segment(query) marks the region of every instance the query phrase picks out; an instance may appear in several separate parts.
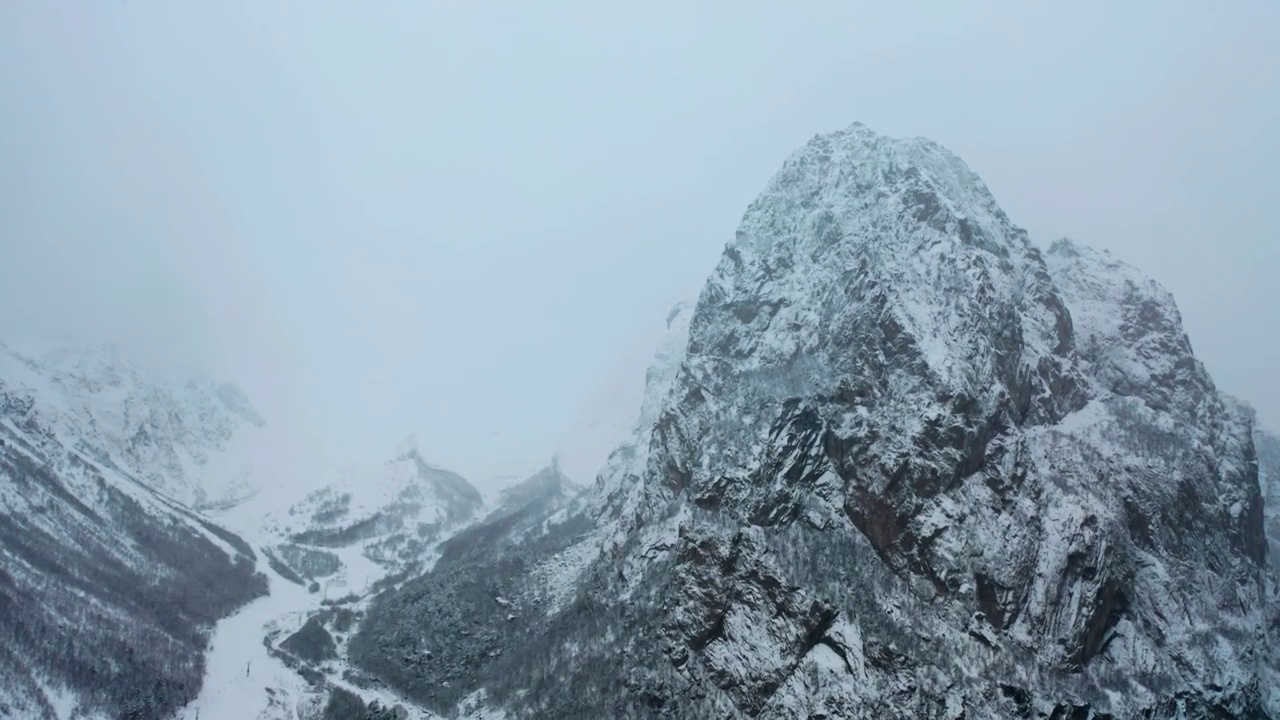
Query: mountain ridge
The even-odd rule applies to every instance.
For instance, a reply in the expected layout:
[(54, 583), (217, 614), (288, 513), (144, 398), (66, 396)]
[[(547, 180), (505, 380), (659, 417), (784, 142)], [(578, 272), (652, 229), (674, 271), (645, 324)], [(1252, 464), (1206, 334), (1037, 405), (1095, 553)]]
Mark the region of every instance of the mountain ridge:
[(197, 376), (180, 382), (154, 379), (140, 370), (123, 352), (110, 343), (94, 346), (52, 346), (29, 352), (0, 343), (0, 370), (7, 384), (18, 389), (32, 402), (28, 410), (69, 444), (91, 446), (105, 455), (100, 459), (143, 481), (180, 502), (194, 507), (233, 503), (255, 492), (265, 479), (252, 476), (252, 467), (232, 470), (210, 464), (214, 459), (227, 456), (229, 446), (253, 441), (266, 424), (236, 385)]

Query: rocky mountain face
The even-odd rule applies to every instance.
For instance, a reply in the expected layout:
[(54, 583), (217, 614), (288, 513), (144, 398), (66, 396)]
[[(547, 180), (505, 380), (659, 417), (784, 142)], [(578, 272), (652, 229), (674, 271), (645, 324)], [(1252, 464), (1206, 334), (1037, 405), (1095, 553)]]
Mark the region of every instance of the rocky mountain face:
[(651, 375), (639, 428), (612, 454), (589, 492), (513, 531), (491, 524), (432, 570), (375, 600), (351, 645), (356, 663), (437, 712), (511, 717), (1008, 718), (1265, 718), (1274, 674), (1266, 593), (1267, 540), (1251, 413), (1222, 397), (1193, 353), (1170, 294), (1107, 254), (1064, 240), (1042, 253), (1005, 214), (978, 177), (957, 158), (931, 141), (888, 139), (856, 125), (815, 139), (792, 156), (751, 206), (689, 317), (686, 342)]
[(1255, 434), (1260, 480), (1264, 495), (1266, 533), (1269, 544), (1268, 562), (1270, 570), (1267, 586), (1268, 607), (1267, 612), (1267, 625), (1269, 641), (1268, 653), (1263, 662), (1268, 680), (1264, 685), (1268, 688), (1269, 701), (1268, 706), (1273, 717), (1280, 715), (1275, 709), (1280, 706), (1280, 436), (1260, 429)]
[(1255, 439), (1259, 467), (1260, 485), (1264, 494), (1264, 500), (1266, 524), (1266, 533), (1269, 543), (1269, 561), (1273, 569), (1280, 573), (1280, 437), (1264, 430), (1258, 430)]
[(255, 553), (246, 543), (175, 500), (214, 497), (193, 484), (203, 463), (242, 423), (261, 424), (240, 394), (229, 386), (198, 383), (175, 388), (149, 383), (112, 349), (61, 351), (35, 356), (0, 346), (0, 717), (32, 718), (103, 717), (139, 719), (169, 717), (197, 694), (204, 675), (204, 655), (213, 623), (268, 589), (266, 579), (255, 571)]

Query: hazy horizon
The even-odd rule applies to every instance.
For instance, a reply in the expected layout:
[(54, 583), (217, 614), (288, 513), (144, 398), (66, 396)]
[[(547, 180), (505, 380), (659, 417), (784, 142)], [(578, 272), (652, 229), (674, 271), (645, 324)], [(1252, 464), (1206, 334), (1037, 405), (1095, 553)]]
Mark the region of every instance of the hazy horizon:
[(1280, 208), (1271, 197), (1280, 183), (1280, 78), (1280, 6), (1254, 1), (1217, 9), (1192, 2), (1163, 4), (1159, 14), (1095, 3), (1041, 10), (1014, 3), (866, 9), (843, 3), (652, 4), (622, 9), (581, 2), (487, 11), (457, 2), (269, 7), (238, 1), (202, 7), (129, 2), (65, 6), (20, 2), (0, 8), (0, 101), (7, 123), (0, 147), (0, 337), (38, 336), (109, 340), (161, 367), (196, 367), (239, 384), (271, 424), (295, 429), (302, 443), (336, 462), (380, 461), (411, 432), (434, 461), (478, 477), (516, 472), (544, 463), (597, 384), (644, 346), (673, 303), (697, 292), (751, 200), (788, 155), (814, 135), (861, 121), (883, 135), (927, 137), (950, 148), (982, 176), (1004, 209), (1043, 248), (1062, 235), (1108, 250), (1161, 282), (1177, 299), (1195, 350), (1223, 389), (1255, 405), (1264, 424), (1280, 429), (1280, 321)]

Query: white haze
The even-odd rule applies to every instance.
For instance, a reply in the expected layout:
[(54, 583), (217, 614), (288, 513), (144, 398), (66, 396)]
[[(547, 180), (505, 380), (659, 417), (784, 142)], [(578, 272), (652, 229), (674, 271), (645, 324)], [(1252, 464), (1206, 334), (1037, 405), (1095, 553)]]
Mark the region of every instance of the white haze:
[(752, 197), (789, 153), (813, 135), (861, 120), (880, 133), (927, 136), (953, 149), (984, 177), (1010, 215), (1044, 244), (1063, 234), (1112, 250), (1174, 291), (1197, 350), (1225, 389), (1250, 400), (1273, 426), (1280, 424), (1280, 281), (1280, 139), (1280, 5), (1242, 0), (1230, 3), (931, 4), (722, 2), (689, 3), (235, 2), (10, 2), (0, 13), (0, 334), (112, 339), (159, 368), (202, 368), (239, 382), (271, 423), (297, 436), (290, 450), (345, 461), (381, 458), (409, 431), (437, 461), (479, 476), (525, 469), (545, 460), (593, 386), (675, 301), (698, 288)]

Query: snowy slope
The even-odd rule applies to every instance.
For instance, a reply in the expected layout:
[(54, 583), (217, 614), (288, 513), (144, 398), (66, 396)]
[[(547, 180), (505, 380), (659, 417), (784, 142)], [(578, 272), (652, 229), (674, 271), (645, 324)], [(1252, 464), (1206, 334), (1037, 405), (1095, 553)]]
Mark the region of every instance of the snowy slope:
[[(399, 720), (425, 720), (436, 716), (415, 708), (394, 693), (373, 685), (356, 685), (344, 656), (350, 622), (359, 622), (375, 589), (394, 571), (404, 569), (394, 562), (377, 562), (364, 542), (318, 546), (296, 543), (289, 530), (308, 527), (313, 531), (334, 527), (329, 523), (304, 525), (303, 510), (314, 509), (315, 494), (300, 503), (298, 516), (289, 518), (295, 525), (253, 519), (251, 503), (226, 510), (220, 515), (268, 560), (263, 570), (270, 576), (270, 593), (220, 623), (212, 638), (207, 671), (200, 695), (184, 708), (179, 717), (207, 720), (287, 720), (322, 717), (334, 693), (347, 692), (365, 702), (405, 709)], [(356, 505), (385, 509), (399, 503), (399, 494), (389, 490), (407, 485), (402, 467), (394, 460), (387, 464), (389, 478), (370, 471), (337, 473), (342, 478), (363, 477), (373, 482), (373, 495), (387, 504), (362, 499)], [(334, 656), (315, 662), (297, 656), (294, 642), (314, 626), (334, 644)], [(434, 541), (415, 562), (428, 564), (434, 560)], [(359, 495), (362, 485), (347, 485)], [(317, 556), (332, 561), (332, 565), (316, 561)]]
[(401, 707), (405, 718), (435, 717), (386, 689), (362, 679), (346, 662), (346, 647), (355, 623), (359, 623), (376, 591), (430, 569), (439, 556), (439, 545), (481, 517), (486, 507), (480, 493), (458, 474), (430, 465), (422, 456), (415, 438), (401, 440), (390, 460), (365, 466), (313, 471), (308, 487), (275, 488), (212, 514), (258, 549), (271, 579), (271, 593), (220, 624), (213, 640), (208, 674), (201, 694), (183, 710), (186, 716), (212, 720), (320, 718), (332, 702), (344, 708), (331, 717), (361, 716), (357, 706)]
[(428, 464), (422, 457), (415, 438), (410, 437), (400, 442), (392, 459), (374, 466), (340, 468), (331, 482), (301, 498), (285, 512), (271, 514), (263, 521), (266, 528), (282, 540), (282, 546), (310, 548), (318, 552), (341, 548), (358, 548), (364, 556), (384, 567), (387, 572), (407, 572), (428, 563), (436, 543), (480, 516), (485, 505), (483, 497), (468, 481), (456, 473)]
[(241, 718), (287, 718), (323, 710), (332, 693), (390, 706), (405, 704), (389, 691), (352, 685), (340, 657), (317, 667), (299, 659), (292, 644), (317, 622), (329, 628), (341, 651), (351, 630), (339, 618), (360, 618), (374, 589), (432, 565), (438, 544), (483, 515), (484, 499), (463, 477), (424, 462), (412, 437), (400, 443), (390, 461), (353, 468), (323, 468), (313, 458), (291, 457), (236, 388), (200, 379), (178, 384), (144, 371), (113, 347), (47, 348), (29, 344), (0, 346), (0, 576), (0, 607), (19, 608), (0, 617), (0, 716), (27, 717), (164, 717)]
[[(1274, 674), (1268, 668), (1262, 507), (1250, 415), (1222, 397), (1192, 351), (1171, 296), (1139, 272), (1076, 243), (1060, 242), (1042, 254), (1004, 213), (979, 178), (955, 156), (928, 140), (885, 138), (857, 124), (814, 139), (788, 159), (747, 213), (697, 302), (677, 369), (644, 400), (653, 416), (610, 457), (589, 493), (543, 523), (541, 535), (513, 539), (496, 526), (469, 551), (377, 601), (353, 643), (367, 649), (360, 664), (441, 713), (475, 699), (519, 717), (1000, 718), (1261, 717)], [(466, 627), (472, 643), (416, 645), (450, 627)]]
[(62, 444), (92, 450), (100, 463), (114, 468), (191, 507), (203, 507), (236, 502), (256, 492), (265, 479), (254, 473), (253, 456), (262, 450), (264, 422), (237, 387), (200, 378), (183, 383), (162, 382), (145, 374), (114, 346), (41, 348), (34, 346), (11, 346), (0, 343), (0, 380), (32, 400), (31, 417), (58, 436)]
[(109, 352), (57, 353), (36, 358), (6, 348), (0, 349), (0, 716), (30, 718), (100, 717), (165, 718), (195, 694), (203, 675), (204, 652), (213, 623), (267, 590), (265, 578), (255, 572), (255, 554), (246, 543), (155, 488), (183, 489), (197, 476), (187, 475), (170, 484), (164, 470), (213, 450), (214, 439), (246, 412), (242, 397), (206, 384), (168, 393), (146, 382)]

